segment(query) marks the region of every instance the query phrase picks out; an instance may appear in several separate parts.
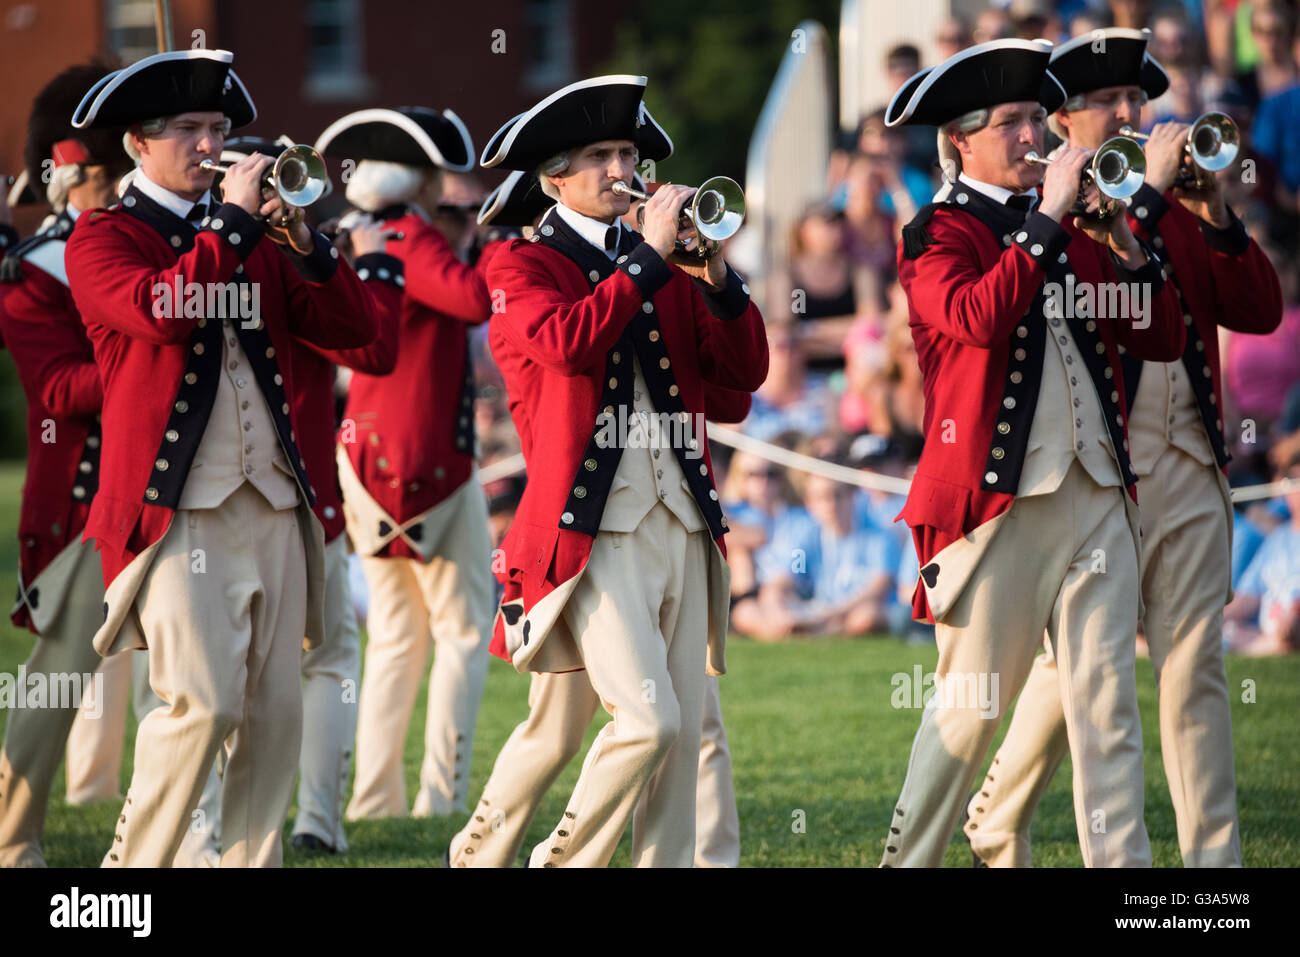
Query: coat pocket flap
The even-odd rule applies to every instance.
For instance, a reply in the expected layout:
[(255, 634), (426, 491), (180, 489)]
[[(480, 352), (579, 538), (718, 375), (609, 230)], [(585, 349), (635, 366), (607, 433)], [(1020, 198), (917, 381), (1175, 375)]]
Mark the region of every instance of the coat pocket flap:
[(906, 503), (899, 516), (909, 527), (929, 526), (955, 537), (963, 534), (969, 512), (972, 493), (970, 489), (918, 473), (912, 480), (912, 486)]

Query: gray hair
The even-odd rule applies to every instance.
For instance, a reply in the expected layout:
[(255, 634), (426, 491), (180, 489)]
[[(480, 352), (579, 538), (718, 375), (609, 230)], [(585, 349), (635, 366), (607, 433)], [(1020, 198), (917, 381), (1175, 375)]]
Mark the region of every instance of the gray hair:
[(549, 198), (558, 202), (560, 198), (558, 189), (545, 177), (560, 175), (567, 171), (577, 150), (571, 149), (553, 155), (537, 167), (536, 173), (543, 193)]
[(987, 125), (990, 115), (989, 109), (981, 108), (967, 113), (951, 121), (940, 128), (937, 137), (937, 147), (943, 179), (950, 183), (956, 182), (957, 176), (962, 170), (961, 153), (950, 140), (949, 135), (954, 132), (971, 132)]

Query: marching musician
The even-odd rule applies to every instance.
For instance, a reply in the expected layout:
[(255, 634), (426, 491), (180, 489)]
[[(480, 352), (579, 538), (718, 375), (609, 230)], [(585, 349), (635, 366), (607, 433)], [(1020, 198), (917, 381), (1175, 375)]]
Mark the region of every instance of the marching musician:
[[(900, 797), (891, 815), (882, 866), (938, 866), (1001, 717), (1024, 681), (1045, 631), (1061, 663), (1061, 695), (1075, 763), (1075, 821), (1087, 866), (1149, 866), (1152, 859), (1144, 823), (1141, 736), (1135, 685), (1135, 625), (1139, 608), (1137, 507), (1119, 351), (1164, 362), (1181, 354), (1184, 326), (1157, 262), (1133, 235), (1123, 217), (1095, 218), (1101, 199), (1094, 185), (1085, 191), (1087, 213), (1071, 216), (1090, 150), (1068, 148), (1042, 173), (1024, 157), (1041, 149), (1047, 114), (1061, 106), (1065, 94), (1047, 71), (1050, 42), (1003, 39), (972, 47), (913, 77), (896, 93), (887, 112), (887, 123), (936, 125), (947, 185), (904, 231), (898, 262), (925, 389), (925, 447), (901, 517), (911, 526), (921, 566), (913, 617), (935, 623), (939, 654), (933, 695), (923, 713)], [(1108, 316), (1073, 293), (1128, 282), (1142, 314)]]
[[(466, 809), (474, 732), (486, 675), (494, 596), (486, 498), (476, 477), (473, 419), (474, 380), (469, 355), (469, 329), (490, 316), (488, 292), (480, 273), (459, 260), (445, 237), (429, 220), (441, 201), (444, 172), (470, 170), (475, 157), (467, 129), (452, 110), (405, 108), (364, 110), (342, 117), (323, 132), (315, 145), (322, 153), (356, 161), (346, 186), (349, 203), (403, 238), (390, 240), (373, 272), (402, 286), (397, 361), (388, 375), (352, 374), (337, 453), (348, 533), (361, 560), (369, 590), (368, 639), (359, 708), (354, 789), (346, 812), (349, 820), (408, 814), (402, 761), (406, 732), (429, 652), (437, 645), (429, 680), (424, 754), (413, 816), (445, 816)], [(367, 278), (371, 267), (362, 265), (357, 274)]]
[[(516, 727), (498, 755), (482, 797), (470, 819), (450, 843), (444, 859), (449, 867), (506, 867), (514, 864), (540, 802), (566, 765), (580, 750), (586, 731), (601, 704), (584, 669), (561, 673), (531, 673), (528, 717)], [(707, 678), (696, 804), (697, 836), (695, 866), (735, 867), (739, 865), (739, 832), (729, 748), (722, 719), (717, 676)], [(543, 193), (536, 175), (515, 170), (485, 201), (477, 220), (482, 227), (490, 224), (495, 230), (526, 229), (529, 237), (554, 202)], [(739, 422), (749, 413), (750, 394), (706, 386), (706, 415), (712, 421)], [(662, 136), (648, 109), (642, 131)], [(504, 240), (487, 245), (484, 255), (491, 256), (508, 245)], [(630, 229), (635, 221), (630, 215), (640, 201), (634, 201), (623, 221)], [(634, 174), (632, 187), (644, 192), (645, 184)], [(655, 149), (642, 142), (642, 155)]]
[[(1227, 204), (1216, 176), (1180, 183), (1175, 177), (1196, 171), (1186, 148), (1190, 126), (1172, 122), (1157, 124), (1145, 146), (1146, 177), (1127, 210), (1131, 229), (1165, 258), (1168, 283), (1178, 298), (1187, 341), (1180, 357), (1170, 362), (1142, 361), (1131, 352), (1121, 357), (1133, 464), (1140, 481), (1142, 623), (1158, 687), (1161, 749), (1185, 867), (1241, 866), (1237, 817), (1229, 697), (1222, 653), (1223, 608), (1229, 597), (1232, 511), (1225, 471), (1227, 460), (1219, 354), (1219, 327), (1250, 334), (1270, 334), (1281, 322), (1281, 285), (1268, 259)], [(970, 806), (965, 831), (977, 859), (992, 866), (1030, 866), (1030, 821), (1037, 802), (1068, 749), (1057, 662), (1049, 651), (1036, 659), (991, 774)], [(1095, 148), (1126, 126), (1137, 129), (1142, 104), (1161, 95), (1170, 84), (1164, 70), (1147, 52), (1148, 32), (1114, 27), (1077, 38), (1052, 51), (1050, 70), (1069, 98), (1053, 119), (1070, 146)]]
[[(722, 542), (725, 528), (702, 424), (706, 385), (751, 392), (766, 375), (767, 355), (762, 319), (743, 282), (712, 246), (697, 259), (698, 237), (678, 221), (692, 188), (665, 185), (645, 204), (644, 237), (618, 223), (630, 201), (612, 186), (630, 184), (636, 161), (669, 156), (673, 145), (649, 124), (642, 100), (646, 78), (616, 74), (584, 80), (564, 87), (501, 128), (482, 154), (484, 167), (537, 172), (543, 191), (556, 202), (529, 242), (514, 240), (488, 264), (488, 287), (501, 297), (489, 330), (493, 353), (503, 374), (530, 479), (505, 542), (504, 596), (496, 621), (492, 650), (522, 671), (553, 673), (585, 668), (591, 686), (612, 719), (596, 737), (561, 822), (530, 854), (530, 866), (605, 866), (634, 812), (633, 862), (639, 866), (691, 866), (694, 858), (696, 789), (706, 676), (723, 673), (728, 589)], [(674, 437), (646, 441), (650, 418), (684, 424)]]
[[(224, 171), (222, 203), (209, 193), (215, 174), (200, 163), (218, 158), (228, 131), (252, 123), (257, 112), (226, 51), (194, 49), (150, 56), (103, 78), (86, 94), (72, 121), (76, 128), (128, 127), (126, 143), (141, 165), (119, 205), (82, 216), (65, 253), (72, 290), (91, 339), (104, 388), (102, 470), (84, 537), (97, 539), (106, 585), (102, 624), (93, 641), (101, 655), (148, 646), (150, 687), (166, 704), (147, 715), (137, 730), (134, 775), (104, 866), (165, 866), (173, 860), (216, 754), (230, 738), (222, 795), (223, 866), (277, 866), (281, 860), (281, 830), (291, 798), (301, 739), (301, 649), (323, 640), (324, 535), (310, 508), (315, 498), (290, 411), (295, 392), (289, 358), (293, 336), (326, 348), (362, 348), (376, 337), (373, 298), (330, 243), (261, 183), (272, 159), (252, 154)], [(206, 304), (185, 293), (189, 289), (210, 291)]]
[(19, 524), (18, 598), (11, 615), (14, 625), (31, 629), (39, 638), (25, 667), (28, 676), (89, 675), (101, 670), (101, 693), (78, 723), (78, 735), (70, 739), (77, 707), (24, 708), (11, 711), (0, 753), (0, 866), (44, 866), (40, 838), (51, 787), (66, 740), (68, 744), (67, 778), (70, 802), (119, 797), (118, 781), (131, 668), (128, 656), (104, 660), (90, 642), (102, 621), (103, 579), (93, 544), (80, 541), (99, 481), (102, 387), (92, 348), (68, 285), (64, 248), (82, 212), (112, 203), (116, 181), (132, 165), (122, 148), (121, 129), (75, 131), (69, 120), (85, 92), (109, 70), (104, 64), (94, 62), (66, 69), (47, 84), (33, 102), (26, 155), (30, 182), (48, 178), (48, 196), (57, 216), (35, 236), (9, 250), (19, 270), (16, 281), (0, 284), (0, 332), (13, 356), (27, 402), (27, 472)]

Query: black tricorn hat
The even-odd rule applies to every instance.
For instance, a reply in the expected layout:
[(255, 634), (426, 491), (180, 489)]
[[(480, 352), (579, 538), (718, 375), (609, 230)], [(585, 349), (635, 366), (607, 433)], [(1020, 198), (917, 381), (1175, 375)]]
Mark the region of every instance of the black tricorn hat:
[(536, 175), (522, 171), (512, 171), (503, 183), (491, 192), (482, 205), (477, 218), (479, 225), (494, 225), (508, 227), (520, 227), (533, 224), (536, 217), (554, 205), (554, 201), (543, 192)]
[(1150, 31), (1125, 28), (1097, 29), (1079, 36), (1055, 48), (1050, 59), (1049, 70), (1065, 91), (1068, 97), (1110, 87), (1137, 85), (1153, 100), (1169, 88), (1169, 78), (1163, 67), (1146, 52)]
[(529, 110), (512, 118), (495, 133), (482, 154), (481, 163), (484, 167), (531, 171), (557, 153), (603, 140), (626, 139), (636, 142), (641, 160), (661, 161), (672, 154), (673, 142), (645, 109), (642, 98), (647, 81), (646, 77), (620, 74), (597, 77), (575, 82), (548, 96)]
[(934, 67), (921, 71), (909, 79), (896, 93), (886, 111), (886, 126), (913, 124), (941, 127), (969, 112), (1011, 102), (1035, 101), (1052, 114), (1067, 98), (1059, 83), (1047, 70), (1052, 44), (1045, 40), (999, 39), (967, 48)]
[(436, 167), (459, 172), (471, 170), (474, 164), (474, 149), (468, 130), (455, 112), (424, 107), (399, 107), (395, 109), (378, 108), (361, 110), (344, 116), (332, 123), (317, 139), (314, 147), (324, 155), (358, 160), (369, 159), (425, 168)]
[(223, 50), (192, 49), (155, 54), (105, 76), (88, 91), (72, 116), (75, 128), (126, 127), (151, 119), (199, 111), (218, 111), (226, 114), (232, 129), (248, 125), (256, 119), (256, 109), (246, 89), (232, 68), (233, 54)]
[(42, 174), (50, 160), (58, 167), (68, 162), (125, 167), (131, 163), (122, 146), (123, 127), (80, 130), (74, 128), (70, 118), (89, 89), (113, 68), (98, 60), (68, 68), (53, 78), (36, 96), (29, 117), (24, 159), (28, 186), (34, 191), (49, 178)]

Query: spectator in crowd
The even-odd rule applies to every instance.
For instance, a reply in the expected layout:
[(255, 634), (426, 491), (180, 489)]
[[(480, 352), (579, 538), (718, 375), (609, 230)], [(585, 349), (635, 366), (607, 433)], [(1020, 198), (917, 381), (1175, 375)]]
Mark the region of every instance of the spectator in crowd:
[(890, 627), (889, 609), (895, 598), (894, 576), (900, 562), (900, 546), (894, 536), (860, 520), (855, 514), (853, 487), (819, 475), (797, 475), (804, 509), (793, 509), (775, 526), (770, 543), (758, 553), (759, 609), (751, 636), (764, 641), (809, 634), (864, 636)]
[(1006, 9), (1002, 7), (990, 6), (980, 11), (976, 17), (972, 38), (975, 44), (980, 44), (997, 39), (1009, 38), (1015, 35), (1013, 23)]
[(1282, 322), (1274, 332), (1265, 336), (1228, 335), (1225, 368), (1225, 380), (1233, 409), (1243, 424), (1251, 426), (1245, 440), (1250, 444), (1266, 441), (1275, 424), (1280, 422), (1288, 394), (1300, 380), (1300, 305), (1297, 301), (1298, 286), (1296, 265), (1275, 249), (1269, 249), (1270, 257), (1277, 271), (1282, 288), (1284, 306)]
[[(789, 303), (790, 320), (801, 324), (800, 332), (805, 352), (811, 366), (839, 356), (839, 346), (853, 320), (859, 303), (868, 291), (866, 272), (855, 264), (847, 254), (845, 216), (829, 204), (821, 201), (809, 207), (794, 229), (790, 246), (791, 254), (784, 296), (777, 294), (776, 303)], [(769, 322), (776, 318), (775, 310), (769, 309)]]
[(1297, 37), (1297, 16), (1295, 7), (1291, 3), (1275, 2), (1258, 2), (1251, 5), (1249, 20), (1249, 37), (1258, 53), (1258, 60), (1248, 68), (1237, 72), (1234, 78), (1238, 87), (1253, 108), (1265, 99), (1278, 95), (1295, 86), (1300, 80), (1295, 54), (1295, 45)]
[(827, 427), (831, 420), (830, 409), (832, 398), (824, 382), (808, 376), (799, 326), (786, 322), (768, 325), (769, 369), (767, 379), (753, 397), (752, 409), (742, 426), (744, 432), (756, 438), (770, 440), (781, 433), (792, 430), (803, 435), (815, 435)]
[[(898, 168), (891, 162), (859, 153), (850, 164), (845, 209), (847, 228), (847, 251), (854, 263), (867, 271), (870, 298), (858, 303), (858, 308), (883, 308), (885, 288), (896, 272), (896, 248), (902, 225), (914, 216), (915, 211), (900, 178)], [(897, 217), (886, 212), (882, 205), (882, 196), (887, 191), (892, 194), (899, 213)]]
[(1093, 9), (1084, 8), (1071, 14), (1068, 19), (1068, 33), (1070, 38), (1074, 38), (1108, 26), (1108, 18), (1103, 13)]
[(1055, 41), (1064, 31), (1055, 0), (1012, 0), (1007, 10), (1012, 19), (1015, 37), (1028, 40), (1043, 38)]
[[(1224, 637), (1230, 650), (1253, 656), (1289, 654), (1300, 649), (1300, 488), (1284, 496), (1291, 519), (1270, 533), (1258, 550), (1235, 588), (1236, 596), (1225, 610)], [(1300, 453), (1294, 453), (1276, 477), (1300, 480)]]
[[(859, 154), (886, 165), (886, 189), (880, 198), (881, 209), (903, 223), (909, 220), (920, 207), (931, 201), (936, 188), (931, 173), (937, 171), (933, 158), (934, 129), (926, 127), (920, 128), (925, 136), (927, 152), (914, 162), (910, 154), (913, 149), (912, 138), (905, 132), (912, 127), (892, 128), (885, 126), (885, 110), (881, 109), (863, 118), (849, 146), (834, 152), (828, 169), (828, 189), (831, 204), (838, 210), (844, 210), (848, 199), (848, 178), (850, 165)], [(898, 203), (894, 194), (900, 183), (911, 202)]]
[(1108, 0), (1108, 6), (1110, 11), (1113, 26), (1134, 29), (1142, 29), (1148, 25), (1154, 3), (1150, 0)]
[[(722, 491), (723, 508), (729, 519), (727, 559), (731, 572), (731, 626), (745, 635), (762, 629), (755, 556), (770, 540), (774, 528), (795, 501), (795, 495), (783, 468), (754, 453), (738, 451), (733, 455)], [(798, 436), (778, 436), (778, 444), (793, 446)]]
[(935, 37), (935, 52), (937, 62), (942, 62), (973, 43), (970, 24), (961, 14), (954, 14), (943, 21), (938, 30)]
[(868, 317), (854, 326), (845, 342), (846, 365), (845, 390), (839, 403), (840, 426), (847, 433), (865, 431), (889, 439), (900, 448), (908, 461), (919, 459), (923, 437), (924, 394), (908, 318), (906, 298), (898, 283), (894, 281), (889, 288), (890, 309), (883, 321)]

